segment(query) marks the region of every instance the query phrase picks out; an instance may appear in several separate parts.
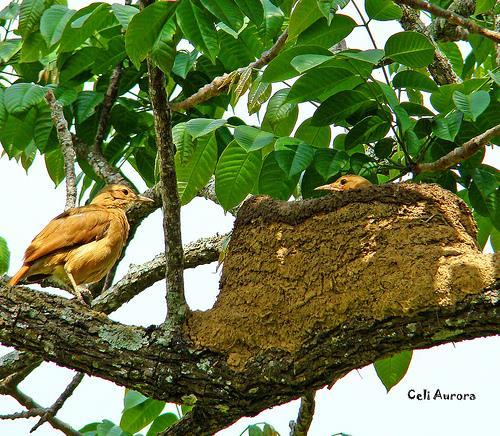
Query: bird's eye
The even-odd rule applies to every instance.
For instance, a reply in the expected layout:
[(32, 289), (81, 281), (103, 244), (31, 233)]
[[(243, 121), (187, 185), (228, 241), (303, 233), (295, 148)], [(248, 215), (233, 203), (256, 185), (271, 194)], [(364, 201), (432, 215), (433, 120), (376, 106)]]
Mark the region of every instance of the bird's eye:
[(345, 185), (347, 182), (347, 180), (345, 179), (341, 179), (340, 182), (341, 185)]
[(128, 193), (130, 192), (126, 189), (123, 189), (122, 192), (126, 195), (130, 194)]

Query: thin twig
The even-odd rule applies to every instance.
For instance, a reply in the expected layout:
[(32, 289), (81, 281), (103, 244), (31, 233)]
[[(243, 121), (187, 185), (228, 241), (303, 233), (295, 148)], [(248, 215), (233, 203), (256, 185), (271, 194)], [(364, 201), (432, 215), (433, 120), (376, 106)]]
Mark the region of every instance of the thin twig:
[(291, 429), (290, 436), (307, 436), (308, 432), (314, 416), (315, 406), (315, 391), (313, 390), (308, 392), (303, 396), (301, 398), (301, 403), (298, 416), (296, 422), (291, 421), (290, 425)]
[(66, 178), (66, 197), (65, 210), (72, 208), (76, 206), (77, 194), (75, 168), (75, 161), (76, 157), (71, 134), (68, 128), (68, 124), (64, 116), (62, 104), (58, 103), (52, 90), (50, 90), (45, 94), (45, 99), (50, 108), (52, 120), (55, 126), (62, 153), (64, 158), (64, 170)]
[(184, 295), (183, 260), (183, 252), (181, 230), (180, 210), (181, 206), (177, 188), (177, 182), (174, 159), (175, 149), (172, 136), (171, 113), (166, 90), (164, 84), (164, 74), (159, 68), (153, 65), (152, 61), (148, 57), (149, 89), (155, 123), (156, 142), (160, 164), (160, 185), (163, 208), (163, 222), (165, 249), (166, 267), (165, 278), (166, 276), (168, 320), (172, 326), (180, 327), (184, 320), (188, 310)]
[(80, 383), (84, 377), (84, 373), (77, 372), (70, 383), (59, 397), (52, 406), (47, 409), (43, 414), (40, 419), (30, 431), (30, 433), (34, 432), (38, 428), (50, 419), (54, 417), (64, 404), (67, 399), (71, 396), (76, 388)]
[(500, 136), (500, 124), (492, 128), (466, 142), (461, 146), (454, 149), (444, 156), (434, 162), (417, 164), (413, 169), (413, 174), (418, 174), (424, 172), (435, 172), (442, 171), (465, 160), (470, 157), (482, 148), (495, 136)]
[(499, 32), (485, 28), (474, 23), (473, 21), (463, 17), (449, 10), (440, 7), (424, 0), (395, 0), (395, 3), (407, 5), (413, 8), (426, 10), (435, 16), (444, 18), (453, 24), (461, 26), (465, 28), (472, 33), (478, 34), (490, 39), (497, 43), (500, 43), (500, 32)]
[(95, 153), (102, 153), (101, 149), (109, 124), (111, 114), (111, 110), (117, 98), (118, 94), (119, 84), (122, 72), (122, 65), (116, 66), (111, 75), (110, 80), (103, 103), (100, 115), (100, 117), (93, 148)]
[(245, 67), (242, 67), (234, 71), (215, 78), (208, 84), (199, 89), (198, 91), (184, 100), (176, 103), (171, 103), (171, 111), (182, 111), (193, 107), (223, 93), (224, 91), (230, 83), (230, 78), (235, 78), (249, 68), (255, 69), (259, 69), (266, 65), (279, 54), (285, 43), (288, 36), (288, 29), (286, 29), (279, 37), (271, 48), (263, 53), (260, 58)]
[[(4, 394), (9, 395), (19, 402), (23, 406), (29, 410), (42, 411), (47, 410), (42, 407), (35, 401), (29, 396), (22, 392), (18, 387), (14, 385), (15, 386), (2, 386), (1, 393)], [(57, 418), (53, 417), (49, 417), (48, 422), (55, 428), (59, 430), (68, 436), (82, 436), (82, 434), (74, 429), (67, 423)]]
[(25, 419), (40, 416), (46, 412), (46, 409), (38, 409), (34, 408), (36, 409), (30, 409), (25, 411), (8, 414), (0, 415), (0, 420), (6, 420)]

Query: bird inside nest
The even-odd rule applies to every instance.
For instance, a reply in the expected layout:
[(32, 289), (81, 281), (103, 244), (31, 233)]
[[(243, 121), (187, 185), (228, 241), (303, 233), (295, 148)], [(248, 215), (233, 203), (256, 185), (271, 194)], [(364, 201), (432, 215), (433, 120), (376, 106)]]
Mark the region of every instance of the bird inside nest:
[(97, 282), (105, 276), (119, 258), (128, 236), (129, 226), (125, 212), (129, 205), (139, 202), (152, 203), (152, 199), (138, 195), (129, 187), (122, 185), (109, 185), (100, 191), (89, 205), (69, 209), (51, 220), (33, 240), (25, 251), (23, 265), (11, 279), (8, 285), (13, 286), (22, 281), (29, 283), (40, 282), (45, 279), (51, 279), (71, 290), (80, 301), (89, 303), (90, 293), (83, 285)]
[(357, 189), (361, 189), (368, 188), (374, 185), (369, 181), (363, 177), (358, 175), (346, 175), (340, 177), (333, 183), (321, 186), (315, 188), (315, 190), (336, 191), (343, 191)]

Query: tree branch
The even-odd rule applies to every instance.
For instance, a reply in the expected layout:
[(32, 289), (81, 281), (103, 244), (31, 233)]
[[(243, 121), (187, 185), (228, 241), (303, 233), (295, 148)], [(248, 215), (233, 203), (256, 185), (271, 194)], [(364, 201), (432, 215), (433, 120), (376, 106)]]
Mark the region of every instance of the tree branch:
[(65, 389), (52, 406), (44, 410), (42, 414), (40, 414), (40, 419), (30, 431), (32, 433), (51, 418), (54, 418), (57, 413), (61, 408), (64, 404), (67, 399), (71, 396), (76, 388), (81, 382), (83, 380), (84, 374), (79, 371), (73, 378), (69, 385)]
[(223, 93), (226, 88), (234, 78), (240, 75), (249, 68), (255, 69), (259, 69), (266, 65), (279, 54), (287, 39), (288, 35), (288, 29), (286, 29), (279, 37), (271, 48), (263, 53), (260, 58), (251, 63), (247, 67), (242, 67), (234, 71), (215, 78), (208, 84), (204, 86), (195, 93), (184, 100), (179, 102), (172, 102), (171, 107), (172, 111), (180, 111), (189, 109), (210, 99)]
[(111, 75), (110, 80), (103, 103), (98, 126), (93, 146), (93, 155), (100, 160), (107, 161), (102, 154), (101, 148), (109, 126), (109, 122), (111, 114), (111, 110), (117, 98), (120, 80), (122, 72), (122, 65), (116, 66)]
[[(12, 396), (15, 399), (22, 405), (28, 409), (27, 412), (20, 412), (22, 413), (26, 413), (26, 418), (33, 416), (39, 416), (39, 414), (44, 412), (47, 410), (43, 408), (29, 396), (23, 393), (17, 386), (14, 385), (10, 386), (0, 386), (0, 392), (6, 395)], [(68, 424), (55, 417), (49, 417), (48, 422), (55, 428), (59, 430), (68, 436), (82, 436), (82, 434), (74, 429)]]
[(491, 139), (497, 136), (500, 136), (500, 124), (471, 139), (461, 146), (454, 149), (434, 162), (417, 164), (413, 169), (414, 174), (418, 174), (424, 172), (436, 172), (445, 170), (469, 158), (478, 151), (486, 146)]
[(308, 432), (314, 416), (315, 406), (315, 391), (308, 391), (301, 399), (301, 403), (298, 416), (296, 422), (291, 421), (290, 425), (291, 429), (290, 436), (307, 436)]
[(50, 90), (45, 94), (45, 99), (50, 108), (52, 120), (56, 129), (57, 134), (64, 160), (64, 170), (66, 178), (66, 199), (65, 210), (72, 208), (76, 206), (77, 195), (75, 169), (74, 165), (76, 157), (71, 134), (69, 131), (67, 122), (64, 116), (62, 105), (58, 103), (52, 90)]
[(427, 10), (435, 16), (444, 18), (453, 24), (461, 26), (465, 28), (469, 31), (483, 36), (492, 40), (497, 43), (500, 43), (500, 33), (477, 25), (472, 21), (461, 16), (449, 10), (444, 9), (436, 5), (423, 0), (393, 0), (398, 4), (403, 4), (413, 8)]
[(168, 313), (168, 322), (177, 327), (181, 326), (189, 309), (186, 303), (184, 293), (183, 266), (183, 253), (181, 231), (180, 209), (181, 205), (178, 193), (174, 159), (175, 149), (172, 138), (171, 123), (171, 113), (165, 88), (163, 72), (148, 59), (149, 89), (155, 123), (156, 142), (160, 164), (160, 185), (163, 208), (163, 223), (165, 247), (166, 269), (165, 273), (167, 292), (166, 298)]

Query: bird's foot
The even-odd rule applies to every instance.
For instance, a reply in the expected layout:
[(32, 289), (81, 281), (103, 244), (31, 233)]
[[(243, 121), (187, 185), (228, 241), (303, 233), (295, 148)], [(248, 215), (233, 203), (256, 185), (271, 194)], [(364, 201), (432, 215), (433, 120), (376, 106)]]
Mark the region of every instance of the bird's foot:
[(75, 295), (78, 301), (90, 307), (92, 299), (92, 295), (89, 289), (83, 286), (77, 286), (75, 289)]

